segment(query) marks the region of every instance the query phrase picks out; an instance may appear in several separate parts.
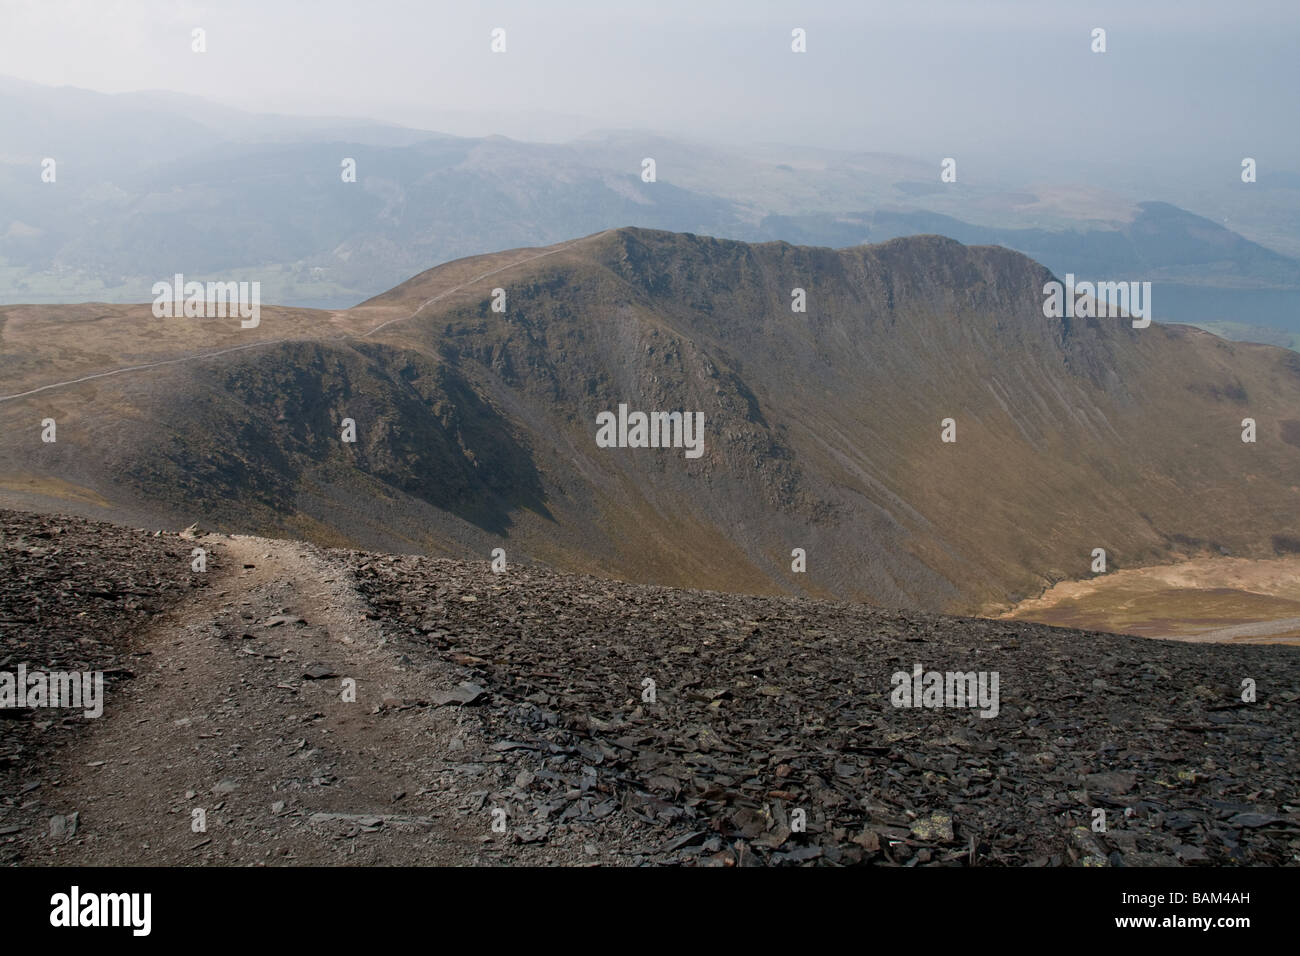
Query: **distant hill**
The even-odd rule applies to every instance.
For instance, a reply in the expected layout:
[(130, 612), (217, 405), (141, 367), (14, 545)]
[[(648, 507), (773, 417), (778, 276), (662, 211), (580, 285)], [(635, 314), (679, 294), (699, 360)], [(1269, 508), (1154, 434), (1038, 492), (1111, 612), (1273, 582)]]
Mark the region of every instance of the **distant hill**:
[(1062, 275), (1072, 271), (1078, 278), (1141, 279), (1153, 282), (1157, 319), (1205, 326), (1226, 337), (1269, 344), (1289, 343), (1300, 330), (1300, 262), (1254, 243), (1210, 220), (1163, 202), (1139, 202), (1132, 220), (1067, 229), (1001, 228), (977, 225), (938, 213), (884, 210), (841, 215), (771, 216), (761, 226), (766, 236), (801, 243), (841, 246), (867, 241), (876, 242), (921, 233), (941, 234), (967, 244), (1000, 245), (1026, 254)]
[[(1266, 346), (1229, 343), (1197, 329), (1108, 319), (1044, 319), (1042, 290), (1050, 271), (1019, 253), (929, 235), (840, 250), (738, 242), (639, 229), (617, 229), (558, 246), (462, 259), (423, 273), (350, 311), (267, 309), (254, 331), (222, 319), (154, 319), (147, 306), (0, 307), (0, 367), (7, 397), (108, 370), (234, 348), (205, 359), (165, 364), (0, 401), (4, 449), (0, 499), (18, 507), (69, 510), (134, 522), (301, 536), (320, 543), (484, 559), (498, 545), (516, 559), (652, 583), (862, 600), (965, 611), (1037, 593), (1053, 581), (1088, 575), (1094, 548), (1105, 548), (1112, 568), (1206, 552), (1261, 557), (1300, 549), (1300, 354)], [(703, 412), (704, 454), (692, 459), (679, 449), (597, 447), (597, 416), (626, 404), (630, 410)], [(40, 442), (42, 419), (57, 420), (58, 443)], [(1241, 442), (1242, 421), (1256, 419), (1258, 443)], [(792, 289), (806, 290), (807, 313), (791, 312)], [(340, 441), (343, 418), (356, 421), (356, 444)], [(954, 419), (957, 442), (941, 442), (941, 421)], [(806, 573), (791, 571), (793, 549), (806, 551)], [(491, 310), (493, 288), (505, 290), (506, 313)]]
[[(1057, 273), (1156, 281), (1159, 319), (1214, 324), (1226, 334), (1274, 342), (1273, 330), (1300, 333), (1300, 262), (1282, 253), (1300, 249), (1300, 229), (1288, 227), (1287, 210), (1300, 222), (1300, 190), (1280, 171), (1230, 194), (1234, 228), (1249, 230), (1260, 220), (1273, 248), (1249, 240), (1220, 223), (1166, 202), (1142, 202), (1092, 186), (1024, 185), (974, 181), (939, 183), (937, 162), (883, 153), (848, 153), (794, 146), (726, 147), (687, 142), (644, 131), (605, 129), (561, 144), (521, 142), (498, 136), (463, 138), (358, 119), (294, 117), (244, 112), (189, 96), (156, 92), (109, 95), (72, 88), (52, 88), (0, 79), (0, 303), (137, 302), (146, 299), (154, 282), (179, 270), (197, 278), (259, 280), (267, 300), (300, 307), (345, 308), (390, 288), (432, 263), (510, 246), (537, 246), (626, 225), (739, 239), (840, 247), (917, 234), (938, 233), (968, 244), (1005, 245), (1042, 262)], [(1226, 207), (1221, 190), (1188, 192), (1217, 211)], [(41, 160), (57, 160), (57, 182), (41, 182)], [(342, 160), (356, 160), (356, 182), (342, 182)], [(656, 181), (642, 181), (642, 160), (656, 160)]]

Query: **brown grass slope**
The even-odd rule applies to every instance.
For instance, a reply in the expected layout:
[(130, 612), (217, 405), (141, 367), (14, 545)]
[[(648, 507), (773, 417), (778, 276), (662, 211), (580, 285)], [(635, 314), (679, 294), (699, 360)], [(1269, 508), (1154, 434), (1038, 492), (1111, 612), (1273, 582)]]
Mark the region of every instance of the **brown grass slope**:
[[(1206, 551), (1258, 557), (1300, 548), (1300, 356), (1280, 349), (1229, 342), (1179, 325), (1133, 330), (1128, 320), (1044, 319), (1041, 309), (1047, 270), (1015, 252), (925, 236), (842, 250), (745, 243), (625, 228), (543, 250), (521, 250), (447, 263), (345, 313), (267, 312), (258, 348), (124, 374), (0, 403), (5, 451), (0, 490), (9, 503), (160, 522), (203, 521), (222, 530), (301, 535), (321, 543), (482, 558), (499, 544), (511, 557), (652, 583), (865, 600), (964, 611), (1034, 593), (1053, 581), (1088, 574), (1092, 548), (1106, 548), (1111, 567), (1137, 566)], [(690, 461), (678, 450), (596, 448), (595, 415), (623, 402), (633, 409), (704, 411), (706, 454)], [(101, 327), (94, 351), (103, 360), (125, 330), (153, 356), (205, 351), (233, 338), (219, 320), (156, 320), (146, 336), (127, 318)], [(3, 368), (74, 365), (48, 356), (70, 332), (59, 308), (40, 319), (24, 314), (21, 357), (11, 355), (12, 310), (0, 310)], [(39, 420), (59, 420), (59, 443), (40, 444)], [(1258, 443), (1241, 443), (1242, 417), (1259, 421)], [(342, 418), (357, 420), (357, 444), (338, 441)], [(807, 574), (790, 572), (790, 550), (807, 549)], [(790, 311), (792, 288), (807, 289), (808, 313)], [(957, 420), (957, 443), (940, 442), (940, 421)], [(492, 288), (506, 289), (507, 313), (490, 310)]]

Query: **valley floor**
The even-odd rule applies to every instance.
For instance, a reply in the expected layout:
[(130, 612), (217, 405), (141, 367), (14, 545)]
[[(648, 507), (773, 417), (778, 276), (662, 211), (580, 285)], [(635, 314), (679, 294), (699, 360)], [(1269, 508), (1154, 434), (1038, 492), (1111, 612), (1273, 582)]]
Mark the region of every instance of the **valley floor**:
[[(214, 535), (151, 534), (77, 519), (0, 511), (0, 669), (102, 669), (109, 684), (102, 718), (40, 708), (0, 710), (0, 861), (9, 864), (303, 865), (308, 864), (1066, 865), (1293, 864), (1300, 860), (1300, 814), (1295, 805), (1300, 658), (1291, 648), (1181, 643), (1050, 628), (1029, 622), (962, 619), (845, 604), (645, 587), (521, 566), (494, 575), (486, 564), (319, 549), (301, 543)], [(996, 717), (968, 708), (914, 709), (891, 706), (891, 676), (913, 668), (997, 674), (1000, 693)], [(206, 549), (207, 571), (191, 571), (193, 548)], [(1256, 700), (1241, 700), (1243, 680), (1257, 687)], [(1095, 810), (1104, 811), (1106, 832), (1092, 830)]]
[(1038, 598), (1021, 602), (1002, 618), (1192, 642), (1207, 642), (1300, 645), (1300, 554), (1261, 560), (1220, 557), (1195, 559), (1169, 565), (1119, 570), (1087, 580), (1060, 582)]

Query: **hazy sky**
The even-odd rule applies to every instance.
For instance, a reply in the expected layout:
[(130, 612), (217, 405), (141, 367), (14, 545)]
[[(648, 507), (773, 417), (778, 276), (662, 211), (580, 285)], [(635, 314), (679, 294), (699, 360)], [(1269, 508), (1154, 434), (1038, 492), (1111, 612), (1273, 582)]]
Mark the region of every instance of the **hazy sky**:
[[(1068, 151), (1075, 160), (1128, 158), (1154, 164), (1183, 154), (1270, 157), (1272, 165), (1296, 168), (1300, 6), (1295, 0), (1060, 2), (1053, 0), (795, 0), (578, 0), (469, 3), (431, 0), (224, 0), (212, 3), (153, 0), (0, 0), (0, 73), (42, 83), (75, 85), (108, 92), (166, 88), (261, 111), (364, 116), (450, 132), (561, 139), (592, 128), (634, 127), (732, 142), (775, 141), (914, 154), (1012, 154), (1041, 159)], [(790, 52), (790, 31), (807, 29), (808, 53)], [(192, 27), (207, 29), (207, 53), (190, 52)], [(1108, 53), (1090, 52), (1092, 28), (1106, 28)], [(490, 30), (506, 29), (507, 53), (490, 52)]]

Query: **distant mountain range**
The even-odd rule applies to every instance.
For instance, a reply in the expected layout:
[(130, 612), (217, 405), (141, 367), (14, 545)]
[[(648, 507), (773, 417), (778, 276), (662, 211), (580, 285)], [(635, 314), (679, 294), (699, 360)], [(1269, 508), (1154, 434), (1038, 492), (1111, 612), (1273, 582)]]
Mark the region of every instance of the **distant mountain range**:
[[(360, 120), (253, 115), (192, 97), (166, 93), (104, 94), (0, 79), (0, 303), (147, 302), (153, 282), (179, 271), (199, 278), (260, 280), (266, 302), (339, 309), (381, 292), (433, 263), (513, 245), (542, 245), (615, 227), (634, 226), (739, 239), (842, 247), (920, 233), (939, 233), (966, 243), (1003, 245), (1031, 256), (1059, 274), (1154, 281), (1157, 319), (1201, 324), (1225, 335), (1290, 345), (1300, 332), (1300, 216), (1300, 178), (1280, 171), (1252, 185), (1188, 191), (1215, 215), (1231, 202), (1233, 223), (1265, 244), (1176, 206), (1085, 186), (978, 183), (959, 171), (957, 183), (940, 183), (938, 162), (879, 153), (849, 154), (802, 147), (719, 148), (636, 131), (603, 131), (563, 144), (522, 143), (499, 137), (461, 138)], [(40, 179), (45, 157), (57, 161), (55, 183)], [(656, 182), (642, 181), (642, 159), (656, 161)], [(342, 181), (343, 159), (356, 162), (357, 182)]]
[[(449, 262), (345, 312), (264, 307), (259, 327), (242, 331), (236, 319), (156, 319), (148, 306), (0, 306), (1, 503), (36, 510), (70, 510), (126, 522), (304, 537), (318, 543), (485, 559), (498, 546), (516, 560), (667, 585), (864, 600), (942, 610), (973, 610), (1035, 594), (1054, 581), (1088, 575), (1098, 547), (1115, 569), (1206, 553), (1261, 557), (1300, 550), (1300, 354), (1267, 346), (1228, 342), (1184, 325), (1133, 328), (1130, 319), (1044, 318), (1042, 289), (1051, 272), (1017, 252), (928, 235), (838, 250), (754, 243), (624, 228), (541, 249), (525, 249)], [(623, 446), (635, 412), (702, 413), (704, 453), (694, 458), (681, 447), (600, 447), (600, 416), (613, 413)], [(1256, 421), (1257, 442), (1242, 442), (1244, 418)], [(57, 422), (57, 442), (41, 441), (44, 420)], [(355, 444), (342, 441), (347, 418), (355, 424)]]

